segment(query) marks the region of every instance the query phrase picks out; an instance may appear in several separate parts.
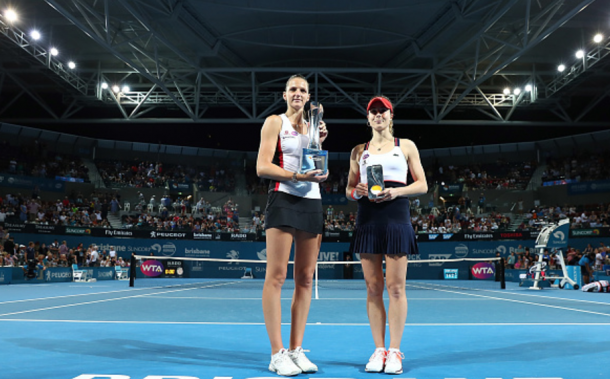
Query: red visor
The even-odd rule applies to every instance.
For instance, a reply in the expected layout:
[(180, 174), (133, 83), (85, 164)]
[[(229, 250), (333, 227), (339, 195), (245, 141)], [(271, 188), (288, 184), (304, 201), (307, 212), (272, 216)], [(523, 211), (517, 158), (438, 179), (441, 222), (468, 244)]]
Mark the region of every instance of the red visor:
[(393, 115), (393, 108), (391, 102), (387, 99), (383, 97), (374, 97), (369, 103), (367, 107), (367, 112), (369, 111), (371, 107), (377, 103), (382, 103), (377, 105), (382, 105), (386, 108), (390, 110)]

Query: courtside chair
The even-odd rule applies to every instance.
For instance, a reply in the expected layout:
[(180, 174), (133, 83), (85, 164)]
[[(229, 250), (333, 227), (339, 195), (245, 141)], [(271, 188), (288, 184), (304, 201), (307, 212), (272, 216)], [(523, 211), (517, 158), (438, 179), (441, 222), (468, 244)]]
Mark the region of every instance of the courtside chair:
[(75, 282), (87, 282), (88, 271), (86, 270), (79, 269), (78, 265), (76, 264), (72, 264), (72, 268), (73, 280)]
[(124, 268), (120, 266), (115, 266), (116, 278), (118, 280), (128, 280), (129, 278), (129, 270), (128, 268)]

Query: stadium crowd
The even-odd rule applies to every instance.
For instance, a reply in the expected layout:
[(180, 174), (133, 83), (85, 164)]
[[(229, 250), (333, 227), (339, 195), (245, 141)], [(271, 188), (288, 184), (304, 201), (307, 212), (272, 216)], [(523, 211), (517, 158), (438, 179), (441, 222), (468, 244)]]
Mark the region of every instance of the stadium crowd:
[(79, 156), (64, 154), (49, 151), (44, 143), (35, 142), (33, 146), (22, 146), (18, 147), (10, 145), (5, 141), (0, 142), (0, 172), (16, 175), (20, 175), (41, 178), (67, 180), (75, 179), (78, 181), (89, 182), (88, 169)]
[(543, 182), (547, 181), (570, 180), (577, 182), (601, 180), (607, 180), (610, 176), (610, 168), (608, 164), (610, 161), (610, 151), (595, 152), (590, 149), (580, 151), (575, 151), (570, 157), (560, 158), (548, 157), (546, 161), (547, 165), (547, 169), (543, 172), (542, 177)]
[(525, 189), (531, 178), (536, 166), (536, 162), (514, 162), (510, 163), (503, 160), (499, 160), (493, 164), (453, 165), (442, 165), (435, 163), (427, 173), (427, 177), (429, 182), (429, 187), (437, 183), (442, 183), (463, 184), (469, 189), (475, 190), (492, 189)]
[(0, 196), (0, 222), (19, 222), (46, 225), (54, 225), (95, 227), (110, 227), (107, 217), (109, 211), (118, 212), (120, 195), (100, 192), (92, 193), (90, 198), (84, 196), (79, 192), (55, 201), (42, 201), (34, 191), (30, 198), (24, 196), (19, 193), (15, 195), (7, 194), (4, 197)]
[[(230, 198), (221, 206), (214, 206), (208, 201), (202, 198), (195, 204), (191, 205), (190, 198), (177, 198), (175, 202), (170, 205), (171, 199), (167, 195), (161, 199), (160, 212), (149, 212), (147, 207), (142, 207), (137, 214), (122, 216), (124, 228), (164, 230), (171, 231), (216, 232), (240, 232), (238, 205)], [(156, 199), (152, 196), (149, 203), (154, 208)], [(140, 193), (141, 200), (144, 196)]]
[(196, 184), (200, 190), (214, 192), (232, 192), (235, 188), (235, 174), (234, 170), (219, 166), (203, 167), (197, 167), (177, 165), (168, 165), (161, 162), (141, 161), (130, 162), (120, 161), (96, 161), (97, 168), (105, 184), (109, 187), (156, 188), (166, 188), (174, 183)]

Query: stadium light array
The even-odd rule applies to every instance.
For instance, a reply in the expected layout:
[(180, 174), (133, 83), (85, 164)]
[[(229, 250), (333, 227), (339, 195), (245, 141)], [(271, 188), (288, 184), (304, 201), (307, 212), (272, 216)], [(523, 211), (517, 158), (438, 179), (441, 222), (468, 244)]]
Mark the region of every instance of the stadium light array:
[(576, 58), (580, 59), (584, 57), (584, 52), (581, 48), (581, 50), (578, 50), (575, 54)]
[(564, 64), (560, 64), (557, 68), (557, 69), (559, 72), (563, 72), (565, 69), (566, 68)]
[(8, 22), (13, 23), (17, 21), (18, 20), (18, 16), (16, 12), (15, 11), (11, 9), (7, 9), (4, 14), (5, 17)]
[(593, 40), (595, 43), (599, 43), (602, 42), (603, 38), (603, 35), (599, 33), (594, 36)]
[(39, 31), (35, 30), (32, 30), (30, 34), (33, 40), (39, 40), (41, 37), (41, 35)]

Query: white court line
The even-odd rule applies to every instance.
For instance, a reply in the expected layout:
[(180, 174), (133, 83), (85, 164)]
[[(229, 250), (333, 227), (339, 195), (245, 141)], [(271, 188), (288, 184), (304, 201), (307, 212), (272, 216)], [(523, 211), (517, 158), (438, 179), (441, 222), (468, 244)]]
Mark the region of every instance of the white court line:
[[(0, 301), (0, 305), (14, 303), (34, 301), (43, 301), (45, 300), (56, 299), (74, 297), (80, 296), (99, 295), (118, 293), (133, 291), (154, 290), (158, 289), (167, 288), (163, 286), (157, 286), (153, 287), (149, 287), (141, 288), (130, 287), (129, 289), (100, 292), (77, 294), (56, 296), (41, 298), (25, 299), (5, 301)], [(187, 289), (196, 289), (205, 288), (197, 286), (198, 287), (190, 287)], [(79, 286), (69, 286), (72, 287), (81, 287)], [(24, 285), (19, 285), (20, 287), (24, 287)], [(233, 284), (237, 282), (229, 282)], [(104, 287), (110, 287), (109, 285)], [(50, 286), (50, 284), (47, 285)]]
[[(77, 306), (121, 300), (132, 298), (143, 297), (156, 294), (169, 293), (190, 290), (195, 288), (180, 288), (182, 289), (171, 290), (148, 294), (135, 295), (116, 298), (107, 299), (99, 300), (68, 304), (58, 306), (48, 307), (30, 310), (0, 314), (0, 317), (19, 314), (29, 313), (33, 312), (49, 310), (65, 308)], [(200, 286), (196, 288), (205, 288), (216, 287), (224, 285), (239, 283), (237, 281), (235, 282), (217, 283), (217, 284), (205, 286)]]
[[(251, 322), (207, 322), (153, 321), (101, 320), (73, 320), (65, 319), (61, 320), (41, 319), (0, 319), (0, 322), (6, 322), (61, 323), (96, 324), (131, 324), (154, 325), (216, 325), (239, 326), (265, 326), (263, 322), (259, 323)], [(405, 327), (416, 327), (463, 326), (471, 327), (492, 326), (533, 326), (537, 327), (544, 326), (610, 326), (610, 323), (407, 323)], [(370, 323), (307, 323), (308, 326), (355, 326), (370, 327)], [(282, 325), (290, 325), (290, 323), (282, 323)]]
[[(571, 301), (578, 302), (595, 304), (602, 305), (606, 305), (610, 306), (610, 302), (602, 302), (589, 300), (585, 300), (568, 298), (555, 297), (549, 296), (530, 294), (523, 293), (517, 292), (512, 292), (512, 290), (508, 290), (509, 292), (500, 291), (496, 290), (483, 290), (485, 291), (497, 293), (511, 294), (523, 296), (534, 297), (538, 297), (548, 299), (553, 299), (565, 301)], [(581, 290), (580, 293), (584, 293)]]
[(610, 316), (610, 314), (590, 311), (565, 307), (556, 306), (539, 303), (531, 302), (527, 301), (510, 299), (481, 295), (474, 294), (461, 292), (447, 290), (445, 289), (424, 287), (423, 288), (444, 292), (462, 294), (470, 296), (480, 297), (487, 298), (504, 301), (524, 304), (557, 309), (566, 310), (584, 313), (600, 315), (605, 316)]
[(108, 291), (102, 292), (87, 293), (81, 294), (65, 295), (40, 298), (27, 299), (4, 301), (0, 301), (0, 305), (14, 303), (34, 301), (43, 301), (45, 300), (56, 299), (74, 297), (80, 296), (99, 295), (124, 292), (133, 291), (152, 290), (164, 288), (165, 287), (159, 286), (158, 287), (136, 288), (131, 288), (123, 290)]
[[(556, 297), (540, 295), (533, 294), (529, 294), (518, 292), (514, 292), (514, 290), (496, 290), (482, 289), (478, 289), (475, 291), (485, 292), (489, 292), (508, 295), (507, 294), (517, 295), (519, 296), (538, 297), (548, 299), (552, 299), (564, 301), (570, 301), (587, 303), (603, 305), (609, 305), (610, 307), (610, 302), (601, 302), (597, 301), (576, 299)], [(440, 285), (429, 284), (432, 287), (422, 287), (428, 284), (424, 283), (420, 284), (418, 288), (423, 288), (427, 290), (446, 289), (451, 289), (451, 287), (444, 287)], [(416, 287), (418, 285), (411, 284)], [(460, 288), (456, 288), (457, 291)]]
[[(182, 296), (160, 296), (152, 295), (151, 298), (176, 299), (189, 299), (212, 300), (220, 300), (225, 301), (236, 300), (240, 301), (247, 300), (252, 300), (261, 301), (263, 298), (236, 298), (214, 297), (200, 297), (192, 296), (194, 297)], [(408, 298), (408, 301), (434, 301), (438, 300), (449, 301), (494, 301), (494, 299), (483, 299), (461, 298)], [(323, 298), (321, 299), (315, 299), (315, 301), (325, 300), (330, 301), (336, 300), (349, 301), (366, 301), (366, 298)], [(288, 300), (292, 300), (292, 298), (282, 298), (281, 301)], [(389, 297), (384, 297), (384, 300), (389, 300)]]

